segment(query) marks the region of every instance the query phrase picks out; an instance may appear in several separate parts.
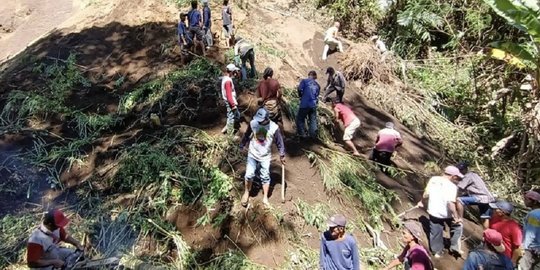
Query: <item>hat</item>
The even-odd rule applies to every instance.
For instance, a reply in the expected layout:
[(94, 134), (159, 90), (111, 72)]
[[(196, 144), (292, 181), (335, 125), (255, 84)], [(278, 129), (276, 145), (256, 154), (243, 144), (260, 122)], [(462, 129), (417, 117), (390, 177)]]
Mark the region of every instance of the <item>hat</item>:
[(339, 214), (335, 214), (328, 219), (327, 222), (328, 227), (335, 227), (339, 226), (341, 227), (345, 227), (347, 222), (346, 218), (343, 215)]
[(394, 123), (390, 122), (386, 122), (385, 125), (385, 127), (390, 129), (394, 129), (394, 125), (395, 127)]
[(267, 119), (268, 119), (269, 115), (268, 111), (264, 108), (259, 108), (253, 118), (255, 120), (258, 122), (261, 122)]
[(332, 67), (328, 67), (326, 71), (326, 74), (333, 73), (335, 73), (335, 69)]
[(202, 0), (203, 5), (207, 5), (208, 4), (208, 0)]
[(511, 214), (513, 210), (513, 205), (506, 201), (502, 200), (494, 203), (489, 203), (490, 208), (495, 209), (499, 209), (507, 214)]
[(227, 71), (232, 72), (232, 71), (236, 71), (241, 70), (233, 64), (231, 63), (232, 64), (228, 64), (226, 67)]
[(64, 213), (61, 211), (57, 209), (52, 209), (46, 214), (44, 220), (47, 221), (54, 223), (56, 227), (63, 227), (67, 225), (69, 223), (69, 219), (65, 217)]
[(493, 246), (496, 251), (502, 254), (505, 250), (501, 233), (493, 229), (486, 229), (483, 233), (483, 237), (485, 242), (488, 243)]
[(465, 173), (468, 169), (469, 162), (465, 161), (461, 161), (463, 162), (459, 162), (456, 166), (460, 171), (460, 172), (464, 172), (465, 170)]
[(422, 229), (416, 222), (412, 221), (407, 221), (404, 223), (404, 227), (410, 232), (413, 237), (419, 241), (421, 241), (422, 231)]
[(538, 202), (540, 202), (540, 193), (539, 193), (535, 191), (530, 190), (525, 193), (525, 197), (531, 200)]
[(453, 176), (457, 176), (461, 178), (465, 177), (463, 175), (457, 167), (453, 166), (448, 166), (444, 169), (444, 173)]

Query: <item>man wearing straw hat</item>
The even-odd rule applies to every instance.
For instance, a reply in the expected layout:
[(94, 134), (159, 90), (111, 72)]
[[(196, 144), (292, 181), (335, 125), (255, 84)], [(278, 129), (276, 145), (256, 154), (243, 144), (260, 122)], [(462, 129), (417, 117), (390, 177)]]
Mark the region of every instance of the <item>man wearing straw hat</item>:
[(405, 245), (405, 246), (401, 254), (387, 266), (383, 270), (388, 270), (392, 269), (401, 264), (404, 264), (405, 269), (424, 270), (433, 270), (433, 266), (430, 258), (428, 253), (425, 248), (421, 245), (423, 232), (421, 227), (417, 223), (413, 221), (406, 221), (404, 224), (404, 228), (402, 231), (402, 241)]

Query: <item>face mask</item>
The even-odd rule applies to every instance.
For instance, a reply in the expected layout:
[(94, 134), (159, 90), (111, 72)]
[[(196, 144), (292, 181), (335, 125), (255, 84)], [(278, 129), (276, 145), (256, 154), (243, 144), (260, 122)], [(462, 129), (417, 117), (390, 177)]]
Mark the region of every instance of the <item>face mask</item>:
[(255, 135), (256, 139), (260, 142), (264, 142), (266, 139), (268, 130), (264, 127), (259, 127)]

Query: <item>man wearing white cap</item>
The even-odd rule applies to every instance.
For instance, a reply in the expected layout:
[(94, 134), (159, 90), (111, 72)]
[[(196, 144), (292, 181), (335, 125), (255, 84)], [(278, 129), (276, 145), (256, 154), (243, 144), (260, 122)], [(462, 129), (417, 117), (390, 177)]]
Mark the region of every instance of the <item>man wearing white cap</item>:
[(241, 200), (242, 206), (247, 207), (249, 199), (249, 192), (251, 188), (253, 179), (255, 175), (257, 167), (259, 167), (259, 178), (262, 183), (263, 189), (263, 201), (264, 205), (269, 206), (268, 198), (268, 194), (270, 182), (270, 169), (272, 146), (273, 140), (278, 148), (281, 163), (285, 165), (285, 149), (283, 139), (278, 125), (269, 119), (269, 112), (263, 108), (259, 108), (249, 125), (239, 147), (243, 150), (249, 141), (249, 146), (245, 178), (245, 190)]
[(486, 270), (491, 269), (510, 270), (514, 269), (511, 260), (503, 254), (505, 250), (503, 243), (502, 235), (494, 229), (486, 229), (483, 233), (483, 246), (480, 248), (470, 252), (466, 260), (462, 269), (465, 270), (475, 270), (482, 269)]
[(236, 97), (236, 93), (234, 85), (232, 78), (237, 76), (239, 69), (234, 64), (230, 64), (226, 66), (226, 72), (222, 78), (221, 85), (221, 91), (222, 97), (225, 103), (227, 111), (227, 123), (226, 127), (222, 130), (223, 134), (225, 131), (230, 135), (234, 135), (239, 128), (239, 124), (240, 114), (237, 107), (238, 103)]
[[(460, 246), (460, 238), (462, 234), (462, 224), (456, 209), (457, 189), (456, 183), (463, 177), (459, 169), (454, 166), (447, 166), (444, 171), (444, 175), (430, 178), (423, 194), (423, 199), (428, 199), (427, 213), (428, 211), (430, 222), (430, 248), (435, 258), (440, 258), (443, 252), (444, 246), (444, 242), (443, 234), (445, 225), (450, 228), (451, 244), (450, 251), (458, 255), (462, 254)], [(416, 205), (423, 208), (423, 202), (421, 201)]]
[(345, 228), (347, 221), (345, 217), (339, 213), (329, 218), (327, 222), (329, 229), (321, 235), (320, 256), (319, 269), (326, 270), (333, 270), (337, 269), (342, 270), (360, 270), (360, 261), (358, 247), (355, 238), (350, 234), (345, 234)]

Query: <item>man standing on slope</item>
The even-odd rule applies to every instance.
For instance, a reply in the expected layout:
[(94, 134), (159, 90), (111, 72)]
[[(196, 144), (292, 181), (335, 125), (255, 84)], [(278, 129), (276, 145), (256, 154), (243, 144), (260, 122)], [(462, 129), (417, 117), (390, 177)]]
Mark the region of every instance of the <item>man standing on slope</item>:
[(203, 0), (203, 24), (204, 36), (206, 44), (206, 49), (209, 49), (212, 45), (213, 47), (213, 39), (211, 29), (211, 10), (209, 6), (208, 5), (208, 0)]
[(249, 146), (245, 178), (245, 190), (240, 203), (246, 208), (249, 200), (249, 194), (257, 168), (259, 168), (259, 178), (262, 183), (263, 191), (263, 204), (269, 207), (268, 194), (270, 183), (270, 169), (272, 146), (274, 140), (278, 149), (280, 157), (281, 163), (285, 165), (285, 149), (281, 131), (279, 129), (278, 125), (270, 120), (268, 111), (263, 108), (259, 108), (249, 125), (239, 147), (243, 150), (249, 141)]
[(349, 146), (353, 152), (353, 156), (360, 156), (360, 154), (357, 150), (352, 140), (356, 131), (356, 129), (360, 127), (361, 123), (358, 118), (350, 108), (335, 98), (332, 102), (332, 106), (334, 111), (334, 115), (336, 120), (341, 120), (344, 126), (343, 139), (347, 146)]
[[(456, 208), (457, 188), (456, 184), (463, 176), (457, 167), (449, 166), (445, 168), (443, 176), (433, 176), (428, 182), (423, 195), (423, 199), (428, 199), (427, 211), (429, 215), (430, 225), (430, 248), (435, 258), (439, 258), (443, 255), (444, 243), (443, 233), (446, 224), (450, 229), (451, 242), (450, 251), (453, 253), (462, 254), (460, 246), (460, 238), (462, 234), (462, 222), (458, 215)], [(421, 200), (416, 206), (423, 207), (423, 202)]]
[(235, 61), (239, 63), (241, 59), (241, 64), (242, 80), (247, 80), (247, 63), (249, 60), (250, 68), (250, 73), (249, 77), (254, 79), (256, 75), (255, 60), (255, 56), (254, 49), (253, 45), (246, 40), (240, 37), (236, 37), (235, 40), (234, 52), (235, 56)]
[(238, 130), (240, 126), (239, 119), (240, 121), (240, 114), (238, 110), (238, 104), (236, 98), (236, 93), (234, 85), (232, 78), (238, 74), (239, 69), (233, 64), (226, 65), (226, 72), (222, 78), (221, 85), (221, 91), (222, 97), (225, 102), (226, 107), (227, 111), (227, 123), (226, 127), (222, 130), (223, 134), (225, 131), (230, 135), (234, 135)]
[(81, 243), (66, 233), (64, 227), (68, 224), (69, 220), (65, 216), (60, 210), (54, 209), (47, 212), (41, 225), (32, 232), (27, 244), (27, 264), (30, 269), (42, 269), (51, 270), (55, 268), (60, 269), (65, 263), (65, 259), (74, 252), (74, 250), (61, 247), (58, 244), (62, 242), (68, 243), (74, 246), (79, 250), (83, 250)]
[(278, 124), (281, 130), (283, 131), (283, 126), (280, 102), (281, 104), (281, 87), (279, 83), (276, 79), (273, 79), (273, 68), (267, 67), (264, 71), (263, 75), (263, 79), (259, 83), (256, 90), (256, 95), (261, 101), (263, 107), (269, 112), (270, 116), (270, 120)]
[(180, 18), (177, 29), (178, 37), (178, 43), (183, 54), (183, 51), (189, 49), (189, 48), (192, 44), (192, 40), (190, 35), (187, 29), (187, 27), (185, 23), (187, 17), (185, 13), (180, 13), (179, 18), (180, 16)]
[(394, 123), (390, 122), (385, 122), (385, 128), (380, 130), (377, 135), (374, 148), (370, 157), (370, 159), (374, 161), (387, 166), (391, 166), (391, 158), (396, 148), (402, 145), (402, 139), (400, 133), (397, 131), (395, 129)]
[(504, 255), (505, 247), (503, 244), (502, 235), (494, 229), (486, 229), (483, 233), (483, 246), (470, 252), (463, 266), (463, 270), (475, 270), (480, 269), (489, 270), (487, 269), (513, 270), (514, 268), (509, 258)]
[(531, 270), (540, 268), (540, 189), (534, 189), (536, 190), (527, 191), (524, 195), (524, 202), (526, 206), (533, 209), (528, 213), (524, 219), (523, 232), (524, 234), (523, 249), (524, 247), (523, 256), (519, 262), (520, 270)]
[(335, 22), (333, 26), (328, 29), (325, 34), (324, 41), (325, 45), (323, 50), (322, 59), (322, 60), (326, 60), (328, 52), (330, 49), (335, 50), (336, 48), (340, 51), (338, 52), (343, 52), (343, 48), (342, 43), (339, 39), (338, 41), (338, 35), (340, 24), (339, 22)]
[(343, 98), (345, 90), (346, 81), (342, 73), (338, 71), (337, 71), (332, 67), (328, 67), (326, 73), (327, 74), (328, 74), (327, 84), (325, 88), (325, 93), (323, 99), (326, 100), (326, 99), (331, 93), (335, 91), (339, 102), (343, 102)]
[(484, 228), (488, 228), (489, 224), (488, 222), (490, 217), (489, 210), (489, 203), (493, 202), (494, 198), (488, 189), (485, 183), (479, 175), (474, 172), (468, 172), (468, 162), (460, 162), (456, 166), (464, 176), (464, 177), (457, 185), (460, 191), (464, 192), (465, 196), (458, 197), (457, 210), (460, 218), (463, 218), (464, 212), (464, 206), (477, 205), (479, 209), (482, 222)]
[(308, 74), (308, 78), (302, 80), (297, 88), (300, 99), (300, 103), (298, 112), (296, 120), (297, 131), (297, 135), (301, 137), (305, 137), (305, 128), (306, 118), (308, 118), (309, 125), (309, 136), (313, 139), (317, 139), (317, 132), (318, 126), (317, 121), (317, 109), (318, 99), (320, 91), (320, 86), (316, 80), (317, 79), (317, 75), (315, 71), (310, 71)]
[(233, 32), (232, 8), (229, 5), (229, 0), (224, 0), (221, 12), (222, 16), (223, 30), (223, 35), (225, 39), (226, 43), (226, 47), (229, 48), (231, 43), (230, 39)]
[(205, 54), (205, 46), (204, 31), (201, 29), (202, 25), (202, 17), (200, 12), (198, 9), (198, 4), (196, 0), (192, 0), (194, 1), (191, 1), (191, 9), (188, 13), (188, 19), (189, 31), (194, 40), (199, 40), (197, 41), (203, 44), (202, 48), (203, 54), (204, 56)]
[(514, 207), (509, 202), (500, 200), (494, 203), (490, 203), (489, 205), (493, 210), (492, 216), (489, 222), (489, 228), (498, 231), (502, 235), (503, 243), (505, 247), (504, 253), (507, 257), (511, 259), (514, 264), (514, 266), (521, 255), (522, 231), (519, 223), (512, 219), (511, 216)]
[(328, 219), (327, 224), (329, 229), (321, 235), (320, 256), (319, 268), (323, 270), (360, 270), (360, 261), (358, 247), (355, 238), (350, 234), (346, 234), (345, 226), (347, 222), (345, 216), (337, 214)]

